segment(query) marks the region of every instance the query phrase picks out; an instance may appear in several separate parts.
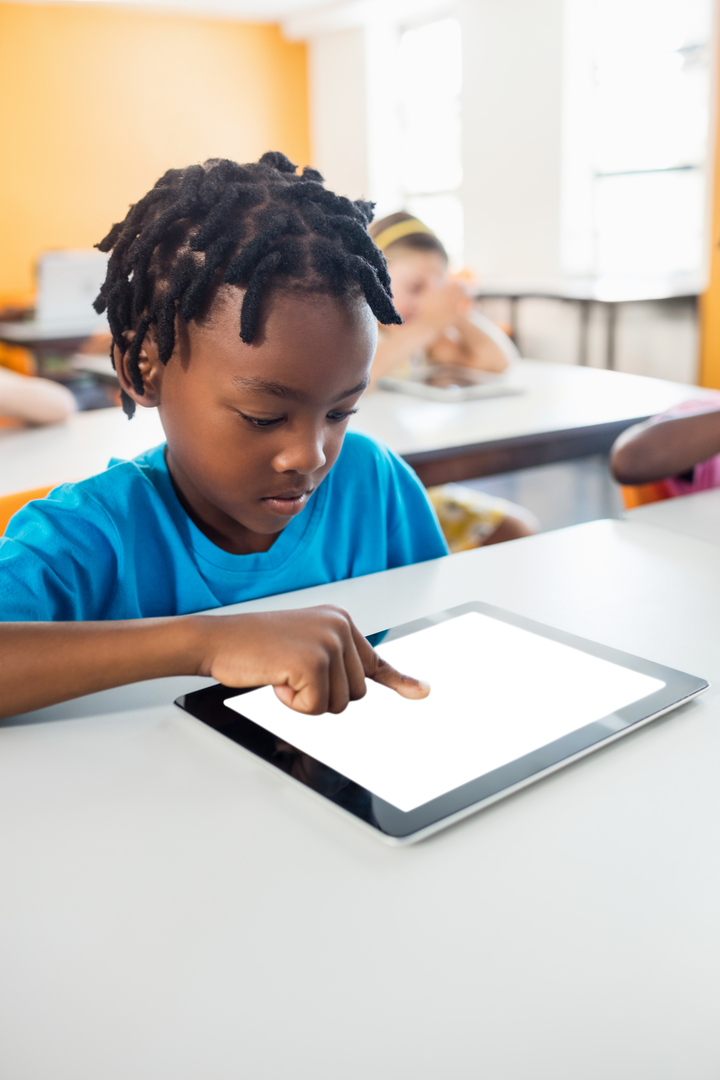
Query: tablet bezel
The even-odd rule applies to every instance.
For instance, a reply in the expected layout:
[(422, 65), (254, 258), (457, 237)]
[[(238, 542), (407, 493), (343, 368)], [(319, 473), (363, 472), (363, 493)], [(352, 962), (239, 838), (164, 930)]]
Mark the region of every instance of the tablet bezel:
[[(661, 680), (665, 685), (661, 689), (617, 711), (475, 779), (406, 813), (343, 777), (356, 799), (329, 796), (298, 780), (294, 781), (348, 814), (390, 843), (412, 843), (505, 797), (596, 750), (694, 698), (710, 686), (706, 680), (578, 636), (482, 602), (476, 601), (456, 606), (395, 627), (370, 639), (393, 640), (471, 612), (482, 614), (642, 674)], [(225, 700), (256, 688), (229, 688), (218, 684), (180, 697), (176, 704), (268, 765), (295, 780), (276, 760), (256, 748), (260, 733), (274, 739), (275, 735), (223, 704)], [(320, 760), (310, 759), (320, 769), (339, 777)]]

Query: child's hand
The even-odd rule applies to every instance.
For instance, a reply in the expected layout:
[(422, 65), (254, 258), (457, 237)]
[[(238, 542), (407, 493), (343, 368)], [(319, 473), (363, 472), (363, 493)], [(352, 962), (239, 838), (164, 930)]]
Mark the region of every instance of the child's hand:
[(421, 311), (419, 317), (420, 321), (435, 326), (438, 330), (442, 330), (451, 325), (459, 318), (467, 314), (471, 306), (471, 302), (463, 286), (458, 281), (449, 281), (440, 288), (428, 291), (423, 299)]
[(351, 700), (362, 698), (366, 692), (365, 679), (370, 678), (407, 698), (425, 698), (431, 689), (427, 684), (398, 672), (379, 656), (357, 629), (346, 612), (332, 605), (295, 611), (227, 616), (194, 617), (200, 637), (199, 644), (203, 658), (198, 668), (198, 674), (209, 675), (227, 686), (239, 688), (272, 685), (278, 698), (287, 706), (302, 714), (341, 713)]
[(429, 358), (434, 362), (438, 364), (461, 366), (468, 364), (468, 351), (463, 348), (462, 342), (454, 339), (445, 331), (432, 344), (427, 351)]

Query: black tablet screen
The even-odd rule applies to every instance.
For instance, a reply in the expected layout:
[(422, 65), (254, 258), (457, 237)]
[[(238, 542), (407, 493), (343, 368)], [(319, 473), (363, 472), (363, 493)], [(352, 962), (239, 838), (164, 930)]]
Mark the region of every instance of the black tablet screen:
[(431, 701), (410, 705), (375, 685), (367, 698), (340, 717), (306, 718), (287, 712), (266, 689), (247, 697), (232, 699), (232, 706), (256, 720), (282, 740), (333, 766), (406, 810), (504, 761), (655, 688), (658, 684), (481, 618), (471, 616), (382, 649), (386, 657), (405, 670), (432, 678), (436, 691)]

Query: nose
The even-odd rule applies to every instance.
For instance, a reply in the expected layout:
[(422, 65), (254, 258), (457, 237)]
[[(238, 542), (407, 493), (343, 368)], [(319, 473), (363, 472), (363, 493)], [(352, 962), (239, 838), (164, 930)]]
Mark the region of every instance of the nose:
[(304, 475), (312, 474), (323, 467), (326, 462), (323, 440), (321, 433), (315, 430), (288, 432), (288, 439), (275, 456), (273, 462), (273, 468), (279, 473), (294, 472)]

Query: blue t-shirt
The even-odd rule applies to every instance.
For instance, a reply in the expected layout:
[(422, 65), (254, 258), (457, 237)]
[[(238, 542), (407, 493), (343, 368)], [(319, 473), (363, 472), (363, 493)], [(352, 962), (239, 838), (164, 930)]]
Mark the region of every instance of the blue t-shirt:
[(335, 466), (297, 516), (290, 521), (267, 552), (244, 555), (231, 554), (216, 546), (194, 525), (182, 507), (172, 485), (161, 445), (130, 461), (111, 463), (107, 471), (78, 483), (61, 485), (42, 500), (31, 502), (12, 518), (0, 543), (0, 618), (4, 621), (62, 621), (118, 619), (179, 615), (357, 576), (446, 555), (447, 548), (434, 513), (414, 472), (389, 450), (365, 436), (349, 432)]

